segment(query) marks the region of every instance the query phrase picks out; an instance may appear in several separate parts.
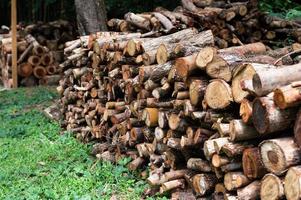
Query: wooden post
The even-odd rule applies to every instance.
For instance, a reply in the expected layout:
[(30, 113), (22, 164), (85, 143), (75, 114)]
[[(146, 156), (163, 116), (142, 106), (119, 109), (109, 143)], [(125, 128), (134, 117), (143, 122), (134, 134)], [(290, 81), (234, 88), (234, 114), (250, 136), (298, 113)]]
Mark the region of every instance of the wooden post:
[(17, 70), (17, 27), (16, 29), (17, 21), (17, 11), (16, 0), (12, 0), (11, 3), (11, 20), (12, 38), (12, 73), (13, 83), (13, 87), (16, 88), (18, 87)]

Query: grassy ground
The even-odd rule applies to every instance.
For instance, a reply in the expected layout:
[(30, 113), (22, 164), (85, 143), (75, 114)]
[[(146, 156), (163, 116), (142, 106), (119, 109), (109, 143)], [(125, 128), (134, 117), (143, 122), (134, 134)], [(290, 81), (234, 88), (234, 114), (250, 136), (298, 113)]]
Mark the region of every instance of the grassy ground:
[(49, 120), (42, 114), (41, 110), (57, 97), (53, 89), (49, 88), (37, 88), (35, 89), (22, 89), (0, 92), (0, 199), (108, 199), (113, 195), (120, 199), (138, 199), (145, 188), (145, 182), (136, 180), (133, 174), (129, 173), (124, 165), (115, 166), (108, 163), (103, 163), (97, 161), (89, 155), (89, 146), (80, 143), (69, 134), (60, 135), (60, 128), (57, 123)]

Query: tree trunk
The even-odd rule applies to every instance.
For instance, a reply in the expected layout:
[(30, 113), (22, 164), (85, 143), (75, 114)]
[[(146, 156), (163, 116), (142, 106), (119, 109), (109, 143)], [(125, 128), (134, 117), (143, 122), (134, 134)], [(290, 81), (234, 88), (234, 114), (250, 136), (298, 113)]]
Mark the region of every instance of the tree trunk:
[(105, 31), (107, 30), (106, 21), (106, 15), (105, 4), (104, 0), (89, 0), (83, 1), (79, 0), (75, 0), (75, 5), (77, 14), (77, 18), (80, 35), (85, 35), (98, 32), (101, 31)]

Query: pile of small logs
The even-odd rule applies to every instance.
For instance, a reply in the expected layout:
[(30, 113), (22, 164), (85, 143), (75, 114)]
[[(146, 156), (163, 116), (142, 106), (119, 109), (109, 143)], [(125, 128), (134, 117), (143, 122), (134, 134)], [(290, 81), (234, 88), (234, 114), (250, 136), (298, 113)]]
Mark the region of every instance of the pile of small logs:
[(301, 103), (301, 84), (300, 43), (271, 51), (261, 42), (220, 49), (214, 44), (215, 38), (211, 30), (199, 32), (192, 27), (172, 34), (158, 37), (146, 37), (140, 33), (103, 32), (66, 43), (65, 53), (68, 59), (60, 65), (65, 74), (57, 89), (61, 96), (63, 119), (63, 125), (66, 129), (74, 132), (78, 138), (84, 141), (96, 141), (92, 153), (99, 159), (116, 162), (126, 157), (133, 159), (128, 163), (129, 170), (141, 170), (141, 175), (152, 187), (146, 191), (145, 195), (170, 192), (173, 199), (194, 199), (201, 197), (220, 199), (283, 199), (299, 199), (301, 187), (301, 149), (301, 112), (296, 116)]
[(46, 23), (42, 22), (38, 22), (35, 24), (31, 24), (24, 27), (23, 30), (26, 34), (31, 34), (37, 41), (40, 45), (45, 46), (51, 51), (63, 51), (65, 42), (73, 40), (76, 36), (77, 32), (75, 31), (74, 24), (73, 26), (70, 22), (63, 20), (58, 20)]
[[(64, 56), (64, 46), (67, 41), (74, 39), (74, 34), (73, 29), (69, 22), (61, 20), (47, 23), (40, 23), (29, 25), (23, 28), (20, 24), (18, 27), (18, 34), (17, 38), (18, 42), (17, 46), (18, 54), (18, 72), (19, 82), (21, 86), (49, 85), (57, 85), (60, 78), (59, 63), (63, 62)], [(1, 81), (4, 86), (8, 88), (12, 87), (12, 73), (11, 62), (12, 56), (12, 41), (10, 33), (0, 35), (0, 60)]]
[(195, 27), (202, 30), (210, 28), (215, 36), (215, 41), (219, 48), (226, 48), (232, 46), (237, 46), (243, 44), (257, 42), (261, 41), (270, 46), (278, 46), (287, 45), (292, 39), (301, 43), (301, 23), (296, 21), (290, 21), (270, 16), (258, 10), (258, 0), (238, 1), (231, 1), (221, 0), (217, 1), (211, 0), (181, 0), (182, 5), (172, 11), (159, 7), (152, 12), (136, 14), (130, 12), (124, 15), (124, 19), (112, 19), (108, 21), (108, 25), (112, 31), (131, 32), (171, 32), (189, 27)]

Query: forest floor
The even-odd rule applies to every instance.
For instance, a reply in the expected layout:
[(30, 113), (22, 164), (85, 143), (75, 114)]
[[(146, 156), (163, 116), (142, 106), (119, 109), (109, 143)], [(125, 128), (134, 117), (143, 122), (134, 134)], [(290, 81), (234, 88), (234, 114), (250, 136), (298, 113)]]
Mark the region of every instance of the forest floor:
[(58, 123), (50, 120), (44, 116), (42, 110), (51, 104), (58, 97), (53, 88), (38, 87), (33, 89), (21, 89), (5, 91), (0, 91), (0, 199), (86, 199), (139, 199), (146, 186), (146, 182), (138, 180), (136, 175), (128, 171), (124, 162), (114, 165), (96, 160), (89, 154), (90, 146), (79, 142), (69, 133), (63, 133)]

